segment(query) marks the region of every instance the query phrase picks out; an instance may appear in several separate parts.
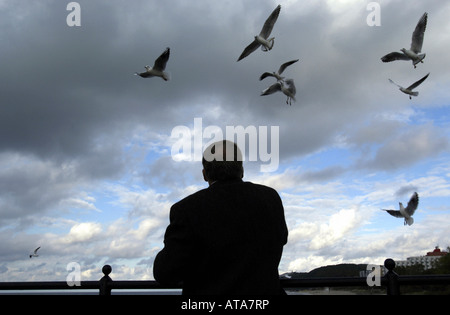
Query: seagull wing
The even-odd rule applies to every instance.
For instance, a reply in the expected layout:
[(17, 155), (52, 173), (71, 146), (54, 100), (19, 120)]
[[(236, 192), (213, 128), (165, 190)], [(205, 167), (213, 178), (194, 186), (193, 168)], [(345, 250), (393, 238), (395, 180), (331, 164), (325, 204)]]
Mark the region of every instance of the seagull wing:
[(161, 71), (165, 70), (167, 62), (168, 62), (170, 55), (170, 48), (166, 48), (166, 50), (156, 59), (154, 64), (153, 69)]
[(430, 73), (427, 74), (427, 75), (407, 88), (407, 89), (412, 91), (414, 89), (424, 82), (428, 77)]
[(417, 193), (418, 192), (415, 192), (410, 199), (406, 208), (406, 212), (411, 216), (413, 215), (418, 206), (419, 201), (419, 197)]
[(137, 73), (137, 72), (134, 74), (144, 78), (150, 77), (154, 76), (152, 75), (148, 72)]
[(264, 38), (267, 39), (270, 35), (275, 24), (277, 20), (281, 9), (281, 5), (278, 5), (276, 8), (267, 19), (259, 35)]
[(427, 24), (427, 20), (428, 14), (427, 15), (426, 11), (419, 21), (414, 31), (412, 36), (411, 51), (415, 52), (417, 54), (421, 52), (424, 38), (424, 36)]
[(272, 85), (268, 88), (263, 91), (261, 95), (261, 96), (268, 95), (272, 94), (276, 92), (281, 91), (281, 83), (278, 82)]
[(389, 78), (389, 82), (395, 85), (400, 88), (404, 88), (403, 87), (399, 85), (390, 79)]
[(281, 65), (278, 71), (279, 72), (277, 73), (281, 75), (284, 70), (289, 66), (299, 61), (299, 59), (295, 60), (293, 60), (285, 63)]
[(37, 254), (37, 251), (41, 248), (39, 247), (34, 250), (34, 254)]
[(382, 210), (387, 212), (391, 215), (397, 218), (404, 218), (404, 216), (399, 212), (401, 211), (395, 210), (390, 210), (382, 209)]
[(266, 72), (262, 74), (259, 79), (260, 81), (265, 79), (266, 78), (270, 76), (275, 77), (274, 74), (267, 72)]
[(253, 42), (246, 47), (242, 53), (237, 61), (239, 61), (243, 59), (249, 55), (257, 49), (261, 44), (256, 40), (253, 41)]
[(399, 52), (393, 52), (386, 55), (381, 58), (382, 62), (386, 62), (385, 63), (394, 61), (399, 60), (404, 60), (406, 61), (411, 59), (404, 54)]

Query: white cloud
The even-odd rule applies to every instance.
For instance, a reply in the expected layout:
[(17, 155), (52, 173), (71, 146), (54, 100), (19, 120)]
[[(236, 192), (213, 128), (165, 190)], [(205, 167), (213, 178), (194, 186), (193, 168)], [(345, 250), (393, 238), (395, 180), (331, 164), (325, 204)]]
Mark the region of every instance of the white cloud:
[(168, 214), (168, 211), (171, 205), (167, 198), (167, 194), (157, 192), (152, 189), (145, 190), (139, 187), (128, 188), (128, 187), (117, 185), (115, 185), (109, 189), (119, 198), (113, 203), (116, 205), (129, 210), (129, 215), (133, 217), (148, 217), (161, 218)]
[(95, 198), (91, 197), (87, 197), (83, 199), (79, 198), (68, 198), (60, 201), (60, 206), (65, 207), (83, 209), (91, 210), (99, 212), (102, 212), (95, 205)]
[(350, 231), (354, 230), (360, 222), (360, 219), (355, 209), (351, 209), (347, 210), (342, 210), (335, 214), (331, 215), (329, 222), (320, 224), (319, 232), (312, 238), (310, 246), (312, 250), (318, 250), (323, 248), (327, 246), (331, 246), (341, 239), (348, 235)]
[(293, 271), (303, 272), (307, 272), (320, 267), (330, 265), (338, 264), (343, 262), (342, 258), (336, 257), (332, 257), (326, 258), (319, 256), (310, 255), (310, 256), (303, 258), (298, 258), (290, 262), (287, 267), (286, 272)]
[(62, 238), (64, 243), (78, 243), (92, 241), (92, 239), (99, 235), (102, 231), (102, 227), (99, 223), (89, 222), (83, 222), (85, 223), (80, 223), (73, 226), (70, 230), (67, 236)]

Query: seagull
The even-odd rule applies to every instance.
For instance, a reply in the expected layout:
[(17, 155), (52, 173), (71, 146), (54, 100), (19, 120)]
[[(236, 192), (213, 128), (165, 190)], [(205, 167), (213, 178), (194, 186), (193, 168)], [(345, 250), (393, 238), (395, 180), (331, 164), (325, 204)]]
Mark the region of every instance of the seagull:
[(418, 207), (419, 199), (417, 192), (415, 192), (410, 199), (406, 208), (404, 208), (403, 204), (399, 201), (399, 206), (400, 210), (391, 210), (381, 209), (385, 211), (386, 211), (391, 215), (398, 218), (404, 218), (404, 225), (408, 225), (411, 226), (414, 222), (414, 218), (413, 220), (412, 216), (417, 208)]
[(399, 87), (400, 91), (401, 91), (406, 94), (408, 94), (410, 99), (412, 99), (412, 96), (418, 96), (419, 94), (419, 92), (414, 92), (413, 89), (415, 89), (417, 87), (427, 79), (430, 73), (429, 73), (424, 77), (407, 88), (405, 88), (395, 83), (395, 82), (390, 79), (389, 80), (391, 83)]
[(35, 249), (32, 255), (31, 253), (29, 256), (30, 258), (34, 257), (38, 257), (39, 255), (38, 256), (37, 251), (41, 248), (39, 247)]
[(265, 22), (260, 34), (254, 37), (254, 41), (246, 47), (241, 55), (237, 61), (239, 61), (246, 57), (253, 52), (262, 45), (261, 49), (264, 51), (268, 51), (273, 48), (274, 42), (275, 37), (269, 38), (273, 28), (277, 20), (281, 9), (281, 5), (278, 5)]
[(295, 89), (294, 81), (293, 79), (289, 79), (284, 82), (288, 85), (287, 89), (284, 85), (282, 81), (276, 83), (272, 85), (268, 88), (263, 91), (262, 92), (261, 96), (269, 95), (279, 91), (283, 92), (287, 97), (286, 104), (292, 105), (291, 104), (293, 99), (295, 102), (296, 87)]
[(295, 60), (293, 60), (285, 63), (281, 65), (278, 71), (270, 73), (271, 72), (266, 72), (261, 75), (259, 80), (261, 81), (262, 80), (269, 76), (275, 77), (277, 80), (278, 81), (282, 81), (285, 79), (281, 75), (286, 68), (291, 65), (299, 61), (299, 59)]
[(412, 38), (411, 48), (408, 50), (404, 48), (400, 49), (402, 53), (398, 52), (393, 52), (386, 55), (380, 59), (384, 62), (391, 62), (397, 60), (404, 60), (408, 61), (411, 60), (415, 69), (418, 63), (423, 63), (423, 59), (425, 58), (426, 54), (419, 54), (421, 53), (424, 37), (425, 29), (426, 31), (428, 13), (426, 11), (419, 21), (413, 33)]
[(170, 48), (166, 48), (166, 50), (156, 59), (154, 64), (153, 67), (148, 66), (145, 66), (146, 70), (145, 72), (140, 73), (136, 72), (135, 75), (137, 75), (143, 78), (148, 78), (158, 76), (156, 77), (161, 77), (164, 81), (168, 81), (169, 79), (169, 74), (164, 71), (165, 69), (170, 56)]

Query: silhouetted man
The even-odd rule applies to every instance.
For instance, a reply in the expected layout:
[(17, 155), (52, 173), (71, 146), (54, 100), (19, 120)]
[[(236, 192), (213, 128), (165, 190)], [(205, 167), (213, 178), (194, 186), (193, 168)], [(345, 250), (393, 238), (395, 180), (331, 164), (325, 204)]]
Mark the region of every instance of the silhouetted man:
[(206, 149), (203, 155), (203, 176), (210, 186), (193, 194), (173, 205), (170, 211), (170, 223), (164, 235), (164, 247), (157, 255), (154, 262), (154, 277), (159, 283), (167, 285), (181, 284), (184, 294), (279, 294), (284, 292), (280, 286), (278, 267), (282, 254), (283, 247), (287, 242), (288, 231), (285, 220), (282, 202), (278, 194), (274, 189), (242, 180), (243, 176), (242, 154), (235, 143), (228, 141), (221, 141), (213, 144)]

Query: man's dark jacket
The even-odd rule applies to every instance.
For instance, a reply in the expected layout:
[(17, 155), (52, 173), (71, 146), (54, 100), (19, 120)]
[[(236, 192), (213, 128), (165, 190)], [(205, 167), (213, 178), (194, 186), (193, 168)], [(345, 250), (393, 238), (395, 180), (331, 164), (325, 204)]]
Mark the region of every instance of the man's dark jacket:
[(278, 266), (281, 258), (283, 246), (287, 243), (288, 232), (285, 220), (282, 202), (277, 192), (272, 188), (238, 180), (213, 183), (209, 188), (201, 190), (173, 205), (170, 211), (170, 223), (165, 233), (163, 250), (159, 252), (154, 262), (154, 277), (161, 284), (172, 285), (182, 282), (183, 294), (278, 294), (282, 292), (279, 280)]

